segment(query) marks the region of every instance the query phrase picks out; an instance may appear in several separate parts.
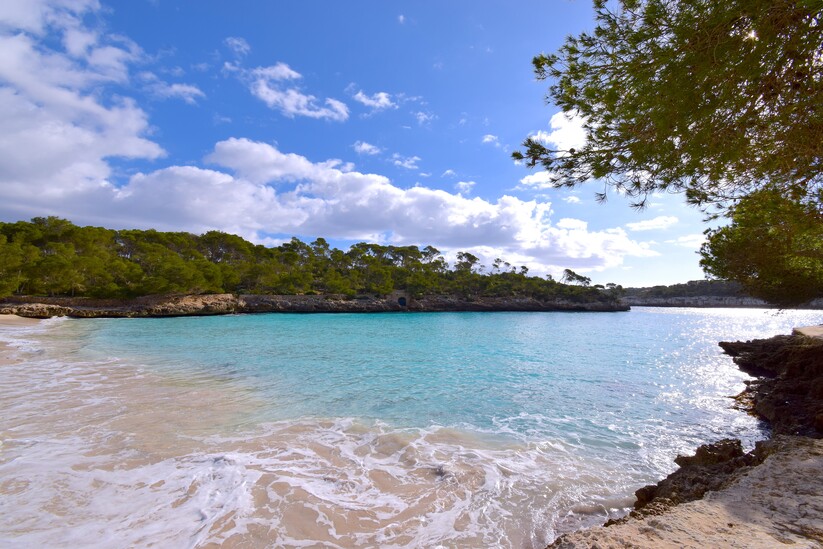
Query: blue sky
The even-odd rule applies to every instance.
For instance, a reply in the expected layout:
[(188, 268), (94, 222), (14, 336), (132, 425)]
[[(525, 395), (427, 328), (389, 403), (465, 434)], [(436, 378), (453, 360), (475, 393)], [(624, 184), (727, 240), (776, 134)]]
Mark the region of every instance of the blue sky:
[(699, 212), (685, 205), (682, 196), (657, 196), (645, 211), (635, 213), (621, 195), (597, 205), (593, 194), (602, 188), (596, 181), (574, 190), (549, 190), (542, 174), (514, 164), (509, 155), (529, 134), (558, 145), (580, 142), (580, 127), (544, 99), (548, 83), (535, 81), (530, 62), (535, 54), (555, 51), (566, 36), (592, 28), (593, 11), (589, 0), (401, 2), (305, 2), (129, 0), (2, 0), (0, 12), (0, 220), (13, 221), (54, 214), (84, 225), (200, 232), (217, 229), (272, 246), (295, 235), (308, 242), (321, 235), (340, 248), (362, 240), (401, 245), (434, 245), (450, 259), (459, 251), (471, 251), (488, 266), (497, 256), (534, 274), (558, 274), (567, 267), (591, 277), (594, 282), (639, 286), (702, 279), (697, 253), (705, 227)]

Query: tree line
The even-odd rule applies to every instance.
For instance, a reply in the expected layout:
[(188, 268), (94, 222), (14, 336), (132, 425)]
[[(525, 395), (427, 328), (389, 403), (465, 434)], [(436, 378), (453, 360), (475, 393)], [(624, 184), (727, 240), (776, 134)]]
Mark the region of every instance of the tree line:
[(446, 294), (468, 298), (486, 296), (549, 299), (563, 298), (575, 301), (609, 301), (619, 298), (620, 287), (614, 285), (590, 287), (589, 279), (566, 269), (562, 283), (547, 277), (529, 276), (527, 266), (516, 267), (498, 258), (487, 270), (472, 253), (458, 252), (454, 265), (449, 265), (438, 249), (431, 246), (394, 246), (360, 242), (345, 251), (332, 247), (321, 237), (307, 244), (296, 237), (276, 247), (256, 245), (236, 235), (213, 231), (200, 235), (183, 232), (162, 232), (154, 230), (114, 230), (97, 227), (81, 227), (58, 217), (37, 217), (28, 222), (0, 223), (0, 295), (36, 295), (108, 298), (128, 298), (146, 295), (219, 293), (296, 295), (301, 294), (386, 295), (401, 289), (411, 296)]

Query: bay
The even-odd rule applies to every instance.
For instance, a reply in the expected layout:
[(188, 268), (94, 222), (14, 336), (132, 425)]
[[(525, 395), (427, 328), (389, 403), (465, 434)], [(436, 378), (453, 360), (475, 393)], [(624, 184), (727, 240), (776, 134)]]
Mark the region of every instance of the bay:
[(732, 408), (731, 396), (741, 391), (746, 378), (719, 349), (717, 342), (787, 333), (793, 326), (823, 323), (820, 311), (637, 308), (627, 313), (541, 313), (281, 314), (159, 319), (107, 319), (55, 322), (2, 335), (17, 347), (21, 362), (4, 367), (0, 469), (0, 541), (10, 546), (101, 547), (120, 545), (149, 546), (162, 539), (177, 547), (236, 546), (408, 547), (431, 546), (541, 547), (561, 533), (626, 513), (637, 488), (660, 479), (674, 468), (673, 459), (702, 443), (732, 436), (751, 446), (765, 434), (757, 420)]

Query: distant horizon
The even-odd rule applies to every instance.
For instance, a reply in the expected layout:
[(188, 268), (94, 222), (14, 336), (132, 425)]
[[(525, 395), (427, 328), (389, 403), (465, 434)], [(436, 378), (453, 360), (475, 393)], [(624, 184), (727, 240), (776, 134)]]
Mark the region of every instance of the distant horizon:
[(4, 2), (0, 7), (0, 118), (6, 137), (0, 145), (0, 220), (11, 222), (55, 215), (79, 225), (203, 233), (213, 229), (237, 235), (258, 244), (276, 245), (294, 236), (308, 242), (320, 235), (341, 250), (358, 241), (389, 245), (433, 245), (452, 263), (458, 250), (473, 253), (487, 266), (498, 256), (537, 275), (559, 276), (566, 267), (592, 278), (592, 283), (644, 287), (703, 279), (697, 254), (706, 226), (699, 211), (686, 205), (682, 195), (654, 195), (645, 211), (635, 212), (621, 195), (599, 205), (594, 198), (603, 185), (595, 181), (575, 189), (551, 190), (546, 173), (514, 164), (510, 155), (528, 135), (550, 144), (570, 146), (581, 140), (580, 122), (543, 103), (548, 83), (535, 81), (530, 62), (536, 53), (556, 51), (566, 36), (593, 28), (593, 12), (590, 2), (526, 3), (516, 10), (488, 1), (457, 0), (446, 5), (393, 6), (372, 0), (351, 7), (310, 1), (297, 7), (255, 3), (194, 5), (176, 0), (125, 2), (81, 0), (71, 5), (45, 0), (38, 2)]

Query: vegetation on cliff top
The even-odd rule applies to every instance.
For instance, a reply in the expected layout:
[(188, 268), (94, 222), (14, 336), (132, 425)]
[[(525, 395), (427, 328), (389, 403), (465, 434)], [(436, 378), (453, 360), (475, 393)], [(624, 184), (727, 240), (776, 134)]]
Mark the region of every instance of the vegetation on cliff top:
[(475, 255), (459, 251), (455, 264), (451, 267), (434, 247), (398, 246), (358, 243), (345, 252), (332, 247), (321, 237), (308, 244), (296, 238), (272, 248), (253, 244), (235, 235), (212, 231), (199, 236), (181, 232), (160, 232), (153, 230), (113, 230), (95, 227), (79, 227), (61, 218), (34, 218), (31, 222), (0, 223), (0, 296), (14, 294), (29, 295), (109, 297), (130, 297), (161, 294), (196, 294), (213, 293), (386, 295), (396, 290), (406, 291), (412, 297), (435, 294), (448, 294), (467, 298), (484, 296), (503, 297), (531, 297), (539, 299), (565, 299), (576, 302), (613, 302), (619, 297), (620, 287), (611, 285), (608, 289), (588, 286), (588, 279), (567, 270), (565, 278), (579, 285), (567, 285), (548, 278), (529, 276), (527, 267), (517, 268), (497, 259), (487, 273)]

